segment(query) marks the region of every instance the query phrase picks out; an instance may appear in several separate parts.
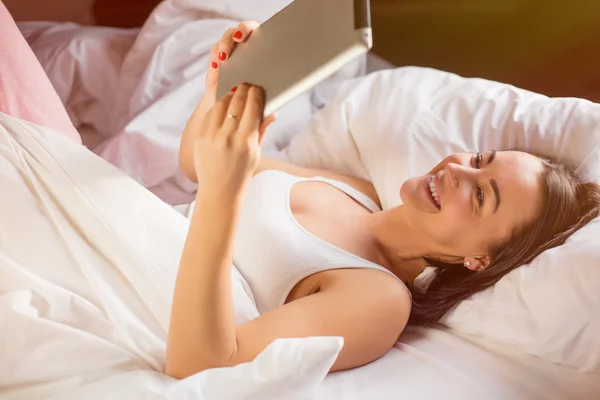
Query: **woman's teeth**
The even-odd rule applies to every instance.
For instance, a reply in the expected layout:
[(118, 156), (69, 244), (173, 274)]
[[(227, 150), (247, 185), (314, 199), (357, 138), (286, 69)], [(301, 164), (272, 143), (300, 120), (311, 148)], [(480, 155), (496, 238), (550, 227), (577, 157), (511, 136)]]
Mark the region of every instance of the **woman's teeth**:
[(430, 191), (437, 205), (440, 206), (439, 198), (436, 187), (434, 177), (436, 176), (432, 176), (429, 181), (429, 185)]

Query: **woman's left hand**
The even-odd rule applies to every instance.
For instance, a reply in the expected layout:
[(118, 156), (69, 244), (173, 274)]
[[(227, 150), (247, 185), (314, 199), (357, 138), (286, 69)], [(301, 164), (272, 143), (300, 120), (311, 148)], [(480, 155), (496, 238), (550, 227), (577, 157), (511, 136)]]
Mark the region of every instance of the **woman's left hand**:
[(205, 96), (216, 102), (216, 96), (220, 69), (221, 65), (227, 62), (234, 52), (238, 45), (247, 41), (253, 31), (258, 28), (260, 24), (255, 21), (243, 21), (235, 28), (231, 28), (226, 31), (218, 42), (212, 48), (205, 82), (206, 86), (206, 92)]
[(229, 195), (242, 189), (253, 174), (258, 164), (260, 157), (260, 147), (268, 125), (262, 118), (265, 105), (265, 94), (262, 88), (244, 83), (238, 87), (231, 90), (224, 96), (216, 102), (204, 118), (196, 140), (194, 144), (194, 166), (199, 187), (197, 191), (207, 193), (224, 192)]

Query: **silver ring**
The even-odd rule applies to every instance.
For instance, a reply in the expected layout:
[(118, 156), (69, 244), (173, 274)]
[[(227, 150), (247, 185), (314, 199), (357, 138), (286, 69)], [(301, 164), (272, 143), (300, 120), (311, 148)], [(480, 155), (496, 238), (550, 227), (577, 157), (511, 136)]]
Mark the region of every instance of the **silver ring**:
[(239, 117), (231, 114), (227, 114), (226, 118), (228, 119), (232, 119), (239, 120)]

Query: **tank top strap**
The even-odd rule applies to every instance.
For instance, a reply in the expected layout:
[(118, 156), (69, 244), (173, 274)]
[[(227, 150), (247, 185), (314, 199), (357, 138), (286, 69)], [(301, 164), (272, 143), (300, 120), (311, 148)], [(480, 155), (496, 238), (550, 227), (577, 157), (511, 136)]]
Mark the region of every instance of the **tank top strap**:
[(381, 208), (368, 196), (349, 185), (343, 182), (320, 176), (309, 179), (311, 180), (316, 180), (325, 182), (337, 188), (352, 198), (373, 213), (381, 211)]

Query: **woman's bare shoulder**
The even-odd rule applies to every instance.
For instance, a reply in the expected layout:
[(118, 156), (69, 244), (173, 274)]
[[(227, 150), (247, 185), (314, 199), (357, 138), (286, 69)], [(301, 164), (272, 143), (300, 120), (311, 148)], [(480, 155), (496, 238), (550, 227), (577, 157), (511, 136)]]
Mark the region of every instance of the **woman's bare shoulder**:
[(288, 298), (288, 302), (296, 299), (327, 290), (339, 290), (354, 293), (358, 290), (368, 295), (372, 295), (386, 293), (387, 295), (399, 300), (398, 306), (402, 307), (406, 305), (410, 306), (411, 302), (411, 298), (409, 290), (405, 284), (399, 279), (390, 274), (371, 268), (341, 268), (318, 272), (304, 279), (295, 286)]

